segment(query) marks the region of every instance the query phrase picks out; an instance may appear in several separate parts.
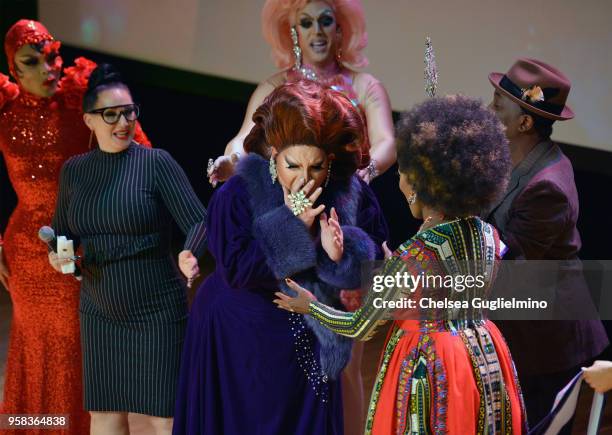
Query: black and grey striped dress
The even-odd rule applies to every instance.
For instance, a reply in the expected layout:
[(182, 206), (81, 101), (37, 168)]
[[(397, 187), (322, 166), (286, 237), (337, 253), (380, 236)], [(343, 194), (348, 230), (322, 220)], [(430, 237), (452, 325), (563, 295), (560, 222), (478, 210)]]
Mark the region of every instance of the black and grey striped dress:
[(205, 224), (206, 210), (197, 197), (183, 171), (167, 152), (160, 149), (148, 149), (134, 143), (120, 153), (108, 153), (98, 150), (75, 157), (66, 162), (62, 170), (58, 200), (53, 226), (57, 234), (66, 236), (82, 246), (83, 250), (80, 312), (86, 409), (92, 411), (133, 412), (163, 417), (173, 416), (176, 385), (187, 316), (187, 306), (185, 286), (170, 250), (170, 234), (173, 219), (186, 235), (184, 249), (191, 250), (196, 257), (203, 253), (206, 240)]

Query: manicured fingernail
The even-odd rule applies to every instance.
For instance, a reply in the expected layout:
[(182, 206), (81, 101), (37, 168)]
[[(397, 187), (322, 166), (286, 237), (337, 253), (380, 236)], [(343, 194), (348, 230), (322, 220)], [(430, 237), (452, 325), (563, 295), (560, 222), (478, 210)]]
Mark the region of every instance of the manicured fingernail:
[(288, 277), (287, 279), (286, 277), (285, 282), (288, 283), (292, 282)]

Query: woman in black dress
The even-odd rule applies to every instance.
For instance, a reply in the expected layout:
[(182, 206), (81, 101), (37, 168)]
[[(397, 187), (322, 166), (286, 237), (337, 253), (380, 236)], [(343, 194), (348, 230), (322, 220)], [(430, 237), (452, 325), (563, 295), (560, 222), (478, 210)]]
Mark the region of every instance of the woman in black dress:
[[(62, 169), (57, 206), (52, 225), (57, 235), (65, 236), (83, 248), (80, 312), (86, 409), (91, 411), (91, 434), (128, 434), (127, 413), (148, 414), (157, 434), (170, 434), (179, 364), (187, 316), (186, 290), (170, 253), (170, 233), (173, 219), (186, 235), (184, 250), (178, 255), (178, 267), (190, 282), (198, 273), (197, 258), (205, 248), (206, 234), (205, 230), (206, 210), (197, 197), (183, 171), (166, 151), (143, 147), (132, 141), (138, 112), (128, 88), (110, 65), (101, 65), (92, 74), (83, 103), (85, 122), (97, 139), (100, 148), (68, 160)], [(57, 270), (61, 262), (51, 253), (50, 261)]]

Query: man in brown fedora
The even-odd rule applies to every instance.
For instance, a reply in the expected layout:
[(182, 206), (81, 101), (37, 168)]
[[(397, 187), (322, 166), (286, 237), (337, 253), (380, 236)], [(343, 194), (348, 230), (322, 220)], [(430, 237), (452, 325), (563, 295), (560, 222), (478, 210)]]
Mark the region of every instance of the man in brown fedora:
[[(483, 216), (498, 228), (509, 250), (504, 259), (547, 260), (577, 260), (582, 241), (576, 227), (579, 204), (572, 165), (556, 143), (550, 140), (554, 122), (571, 119), (574, 115), (566, 103), (571, 84), (565, 75), (555, 68), (539, 60), (523, 58), (516, 61), (507, 73), (490, 73), (489, 79), (495, 89), (493, 100), (490, 105), (506, 128), (513, 168), (507, 191), (494, 207)], [(531, 428), (550, 411), (556, 394), (574, 375), (580, 372), (580, 366), (602, 352), (609, 342), (600, 320), (556, 320), (552, 321), (515, 321), (497, 322), (507, 340), (516, 365), (526, 406), (529, 423)]]

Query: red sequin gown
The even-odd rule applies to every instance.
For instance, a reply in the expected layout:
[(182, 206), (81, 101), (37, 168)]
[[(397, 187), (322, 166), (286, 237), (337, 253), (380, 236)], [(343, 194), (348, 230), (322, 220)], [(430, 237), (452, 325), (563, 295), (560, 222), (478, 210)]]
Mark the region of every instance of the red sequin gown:
[(5, 377), (4, 399), (0, 407), (0, 413), (37, 414), (69, 414), (69, 430), (28, 430), (27, 434), (89, 434), (89, 415), (83, 408), (83, 393), (78, 309), (79, 303), (79, 283), (73, 276), (60, 274), (52, 269), (48, 262), (46, 245), (37, 238), (39, 228), (50, 223), (55, 207), (61, 165), (70, 157), (87, 151), (91, 133), (82, 120), (81, 101), (88, 77), (95, 64), (80, 57), (75, 66), (66, 70), (58, 91), (52, 98), (38, 98), (20, 89), (15, 92), (5, 75), (0, 77), (0, 150), (3, 154), (9, 177), (18, 199), (18, 204), (11, 216), (3, 237), (4, 258), (10, 270), (9, 289), (13, 305), (13, 312)]

